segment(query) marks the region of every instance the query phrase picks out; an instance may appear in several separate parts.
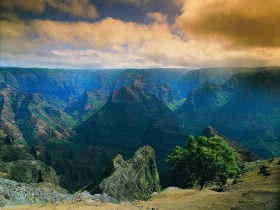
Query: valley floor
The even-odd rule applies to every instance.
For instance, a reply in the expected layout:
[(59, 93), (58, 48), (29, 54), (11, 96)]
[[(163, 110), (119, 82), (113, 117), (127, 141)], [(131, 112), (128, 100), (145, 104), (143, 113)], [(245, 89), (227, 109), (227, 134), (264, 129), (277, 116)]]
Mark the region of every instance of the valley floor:
[[(113, 204), (98, 202), (90, 200), (73, 203), (57, 203), (59, 204), (48, 203), (43, 205), (23, 206), (15, 206), (1, 209), (7, 209), (33, 210), (37, 209), (44, 210), (89, 210), (93, 209), (102, 210), (132, 210), (147, 209), (170, 210), (193, 209), (228, 209), (233, 210), (246, 209), (257, 209), (262, 210), (266, 209), (273, 210), (280, 209), (280, 158), (275, 158), (272, 162), (264, 161), (259, 162), (252, 165), (253, 170), (244, 174), (241, 178), (238, 179), (237, 184), (229, 185), (224, 192), (217, 192), (206, 188), (200, 191), (187, 189), (169, 188), (158, 194), (154, 194), (148, 201), (140, 201), (129, 203)], [(260, 166), (265, 164), (268, 165), (272, 173), (272, 174), (266, 177), (260, 174), (258, 174)], [(248, 165), (249, 169), (252, 166)]]

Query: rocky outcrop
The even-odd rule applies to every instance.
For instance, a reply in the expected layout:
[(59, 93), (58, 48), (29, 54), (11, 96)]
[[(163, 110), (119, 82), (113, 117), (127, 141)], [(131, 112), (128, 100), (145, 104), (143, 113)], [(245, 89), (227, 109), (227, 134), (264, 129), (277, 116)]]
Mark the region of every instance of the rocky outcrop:
[(124, 161), (121, 155), (116, 156), (111, 162), (108, 166), (103, 176), (88, 185), (83, 189), (88, 191), (92, 194), (100, 193), (103, 194), (107, 194), (112, 197), (120, 201), (128, 201), (144, 199), (148, 199), (153, 192), (159, 192), (161, 189), (159, 177), (156, 164), (155, 155), (153, 148), (149, 146), (145, 146), (140, 148), (130, 160)]
[(48, 202), (72, 202), (91, 199), (91, 200), (109, 202), (116, 202), (116, 200), (107, 195), (92, 195), (85, 191), (80, 193), (74, 194), (70, 194), (62, 193), (50, 186), (41, 187), (23, 183), (19, 183), (11, 180), (0, 178), (0, 207), (11, 205), (17, 205), (38, 204), (42, 204)]
[(58, 177), (54, 169), (41, 161), (36, 159), (30, 152), (30, 147), (26, 145), (18, 145), (14, 143), (12, 138), (4, 133), (0, 128), (0, 177), (7, 178), (20, 182), (28, 183), (32, 183), (49, 182), (54, 184), (58, 184)]
[(211, 126), (209, 124), (203, 131), (201, 135), (208, 137), (219, 137), (223, 138), (228, 145), (238, 154), (239, 163), (242, 164), (245, 162), (255, 161), (260, 159), (257, 155), (248, 150), (245, 146), (238, 142), (228, 138), (217, 131)]
[(76, 192), (95, 178), (98, 178), (102, 172), (106, 169), (106, 164), (121, 152), (116, 150), (112, 150), (102, 147), (97, 147), (93, 146), (89, 147), (79, 147), (74, 144), (67, 144), (47, 143), (43, 146), (32, 146), (14, 143), (13, 137), (6, 135), (4, 131), (0, 129), (0, 177), (14, 180), (20, 182), (28, 183), (49, 182), (60, 186), (72, 192)]
[(36, 151), (35, 147), (31, 147), (26, 145), (21, 145), (15, 144), (10, 136), (6, 135), (4, 131), (0, 129), (0, 207), (11, 205), (15, 205), (36, 204), (48, 202), (68, 202), (80, 201), (86, 199), (90, 199), (100, 201), (113, 202), (117, 202), (116, 200), (105, 194), (102, 195), (98, 194), (93, 196), (87, 192), (84, 192), (73, 195), (74, 194), (67, 194), (68, 192), (58, 186), (59, 178), (54, 169), (37, 159), (40, 151)]
[(10, 165), (11, 169), (10, 174), (10, 178), (17, 181), (21, 182), (30, 183), (51, 182), (51, 183), (58, 184), (58, 177), (56, 173), (52, 167), (48, 166), (47, 166), (42, 162), (38, 160), (20, 160), (18, 161), (12, 162)]

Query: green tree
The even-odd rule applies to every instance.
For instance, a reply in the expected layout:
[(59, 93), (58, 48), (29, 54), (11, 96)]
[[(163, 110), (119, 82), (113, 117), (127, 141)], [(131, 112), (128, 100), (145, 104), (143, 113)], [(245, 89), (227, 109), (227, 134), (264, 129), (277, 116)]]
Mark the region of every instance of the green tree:
[(227, 178), (236, 176), (240, 169), (239, 168), (236, 160), (237, 158), (235, 153), (226, 143), (223, 139), (219, 137), (207, 138), (201, 135), (196, 142), (194, 136), (190, 136), (188, 140), (186, 149), (179, 146), (177, 146), (173, 149), (173, 153), (166, 160), (170, 167), (170, 171), (176, 178), (180, 179), (185, 183), (191, 183), (196, 182), (200, 185), (201, 189), (204, 187), (205, 183), (211, 181), (216, 182), (220, 184), (225, 184), (227, 179)]

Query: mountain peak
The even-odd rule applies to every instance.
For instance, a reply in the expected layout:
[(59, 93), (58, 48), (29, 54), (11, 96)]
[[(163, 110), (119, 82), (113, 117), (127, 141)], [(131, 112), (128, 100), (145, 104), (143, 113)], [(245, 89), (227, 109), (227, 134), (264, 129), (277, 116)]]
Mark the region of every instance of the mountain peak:
[(124, 86), (114, 91), (109, 99), (110, 101), (115, 102), (126, 102), (139, 103), (140, 101), (139, 97), (136, 96), (141, 92), (132, 86)]
[(10, 85), (3, 82), (0, 82), (0, 90), (2, 91), (6, 89), (16, 92), (19, 92), (17, 90)]
[(124, 162), (121, 155), (116, 156), (113, 160), (108, 166), (102, 177), (83, 188), (93, 194), (98, 193), (106, 194), (120, 201), (129, 201), (143, 199), (148, 199), (153, 192), (159, 192), (161, 188), (156, 164), (155, 155), (153, 148), (149, 146), (144, 146), (137, 150), (135, 154), (131, 159)]
[(118, 168), (122, 166), (123, 166), (124, 162), (124, 160), (122, 156), (123, 155), (118, 154), (112, 161), (112, 164), (113, 168), (117, 169)]
[(141, 87), (142, 86), (132, 85), (127, 85), (129, 86), (124, 86), (114, 91), (111, 96), (110, 96), (108, 101), (110, 102), (121, 103), (136, 103), (134, 104), (140, 103), (147, 100), (152, 100), (156, 98), (156, 97), (153, 93), (149, 92)]
[(149, 145), (145, 145), (147, 146), (140, 147), (135, 154), (135, 158), (139, 158), (140, 156), (147, 157), (149, 155), (155, 155), (154, 153), (154, 149)]

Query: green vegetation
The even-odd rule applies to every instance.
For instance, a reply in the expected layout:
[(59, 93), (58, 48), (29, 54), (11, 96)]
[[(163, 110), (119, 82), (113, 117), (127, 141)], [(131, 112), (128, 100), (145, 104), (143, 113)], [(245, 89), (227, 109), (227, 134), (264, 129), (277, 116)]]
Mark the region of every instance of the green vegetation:
[(206, 83), (194, 90), (189, 94), (188, 99), (183, 106), (175, 112), (179, 120), (183, 133), (187, 136), (192, 135), (199, 136), (201, 132), (207, 125), (211, 124), (220, 132), (224, 135), (241, 143), (251, 151), (255, 153), (262, 158), (271, 158), (279, 155), (280, 149), (280, 126), (280, 97), (280, 71), (278, 66), (278, 69), (271, 68), (270, 70), (264, 71), (266, 69), (256, 68), (254, 73), (250, 72), (246, 72), (234, 75), (228, 81), (221, 85)]
[(217, 137), (209, 138), (202, 136), (199, 137), (197, 142), (193, 136), (190, 136), (187, 145), (186, 149), (179, 146), (175, 147), (172, 155), (168, 156), (167, 162), (170, 166), (170, 173), (182, 180), (188, 184), (194, 183), (198, 183), (201, 189), (203, 188), (206, 182), (212, 181), (216, 182), (220, 184), (226, 184), (227, 178), (236, 176), (240, 169), (237, 164), (236, 155), (233, 151), (225, 142), (222, 138)]
[(187, 98), (184, 98), (180, 99), (176, 101), (168, 103), (169, 102), (165, 102), (165, 104), (170, 110), (175, 111), (177, 110), (184, 105), (184, 104), (187, 100)]
[[(75, 191), (97, 177), (105, 169), (106, 163), (119, 153), (126, 159), (131, 156), (135, 150), (144, 145), (149, 144), (155, 149), (157, 156), (157, 163), (162, 183), (164, 187), (170, 186), (173, 181), (167, 174), (167, 164), (165, 160), (176, 145), (182, 145), (188, 135), (192, 134), (196, 137), (203, 135), (210, 137), (200, 132), (210, 124), (220, 132), (227, 143), (233, 139), (245, 146), (249, 151), (242, 149), (237, 144), (237, 149), (229, 144), (239, 155), (241, 162), (256, 158), (250, 151), (255, 153), (263, 159), (280, 155), (280, 72), (279, 67), (267, 68), (203, 69), (190, 71), (180, 80), (182, 73), (174, 75), (174, 71), (134, 70), (79, 71), (11, 68), (0, 68), (0, 115), (1, 127), (8, 135), (12, 136), (11, 141), (17, 145), (28, 150), (30, 145), (36, 149), (31, 153), (35, 159), (53, 167), (60, 176), (60, 184), (71, 191)], [(6, 159), (13, 160), (18, 153), (13, 153), (8, 151), (4, 154)], [(181, 176), (185, 183), (193, 180), (185, 174)], [(8, 139), (2, 138), (6, 148), (10, 148)], [(0, 148), (0, 155), (6, 150)]]

